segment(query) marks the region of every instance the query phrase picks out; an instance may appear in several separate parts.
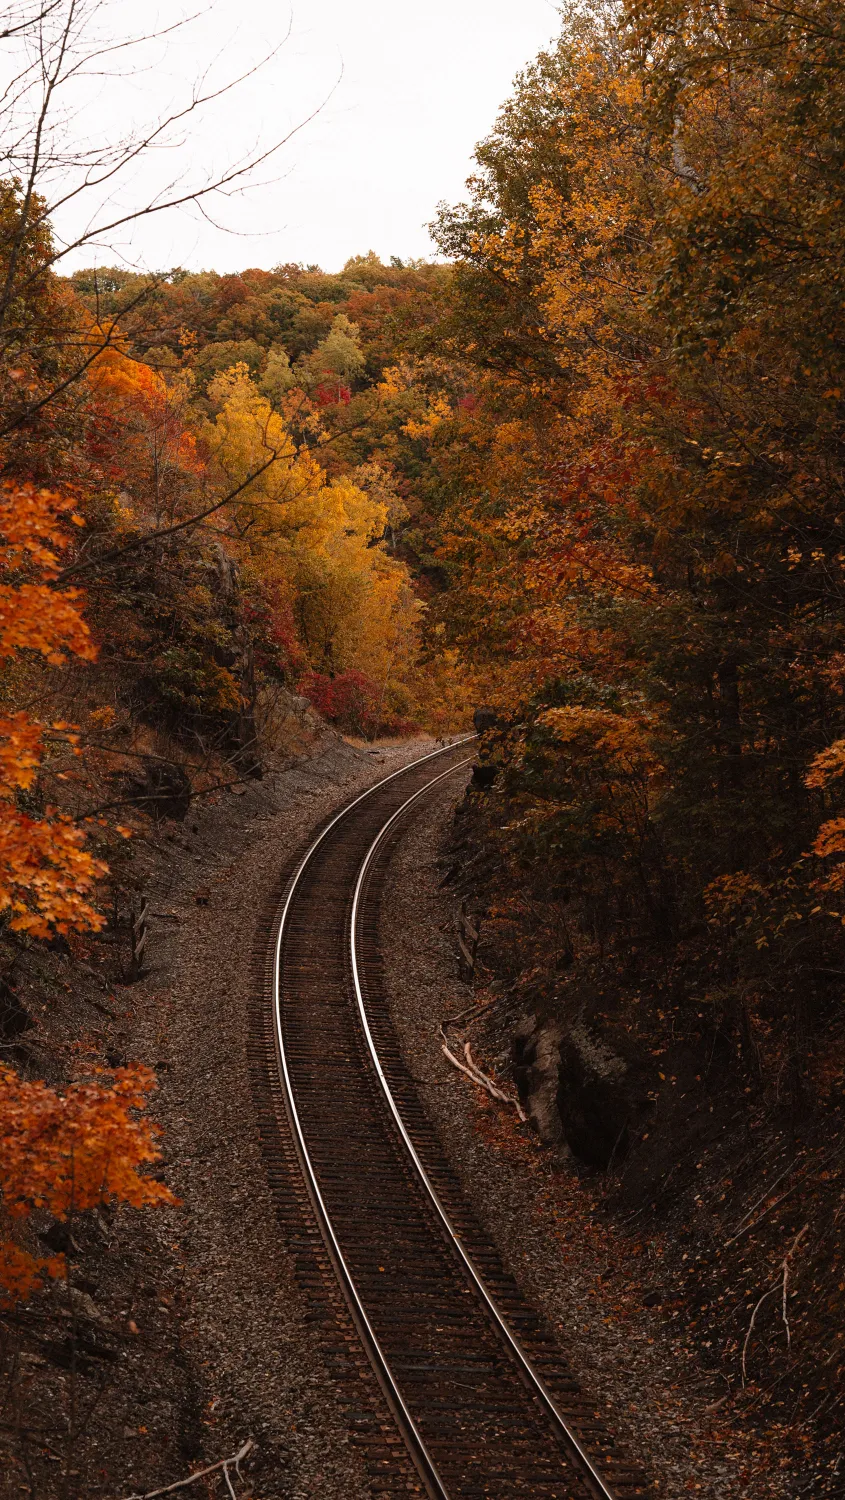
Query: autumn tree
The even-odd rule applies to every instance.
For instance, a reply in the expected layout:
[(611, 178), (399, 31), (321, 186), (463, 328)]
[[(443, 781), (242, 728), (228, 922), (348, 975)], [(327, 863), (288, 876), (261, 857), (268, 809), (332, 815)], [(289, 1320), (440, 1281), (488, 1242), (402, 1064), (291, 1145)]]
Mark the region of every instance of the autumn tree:
[[(36, 785), (47, 737), (68, 739), (68, 725), (42, 726), (24, 711), (8, 712), (0, 718), (0, 744), (3, 772), (0, 800), (0, 911), (5, 913), (13, 929), (42, 937), (80, 927), (98, 928), (102, 921), (86, 900), (104, 866), (85, 849), (85, 834), (67, 815), (48, 805), (38, 817), (29, 809), (37, 807)], [(51, 586), (60, 571), (59, 553), (69, 544), (64, 519), (81, 524), (72, 504), (53, 493), (7, 482), (0, 491), (0, 532), (4, 545), (3, 573), (0, 582), (0, 654), (7, 695), (31, 652), (57, 668), (71, 655), (91, 661), (96, 654), (80, 610), (80, 591), (72, 589), (58, 590)]]
[(117, 478), (136, 500), (140, 512), (148, 514), (153, 528), (175, 521), (177, 513), (183, 518), (197, 498), (201, 462), (191, 424), (192, 383), (188, 373), (178, 369), (166, 379), (144, 362), (128, 357), (124, 336), (114, 329), (106, 341), (103, 330), (95, 328), (87, 334), (95, 346), (106, 344), (86, 374), (86, 384), (91, 396), (86, 412), (88, 445), (93, 457), (103, 463), (107, 478)]
[[(86, 846), (86, 829), (45, 794), (46, 770), (59, 790), (66, 772), (55, 767), (59, 748), (66, 759), (80, 748), (73, 726), (34, 716), (32, 688), (72, 660), (93, 661), (93, 638), (81, 614), (81, 593), (67, 583), (66, 572), (80, 566), (80, 557), (68, 556), (71, 532), (82, 523), (81, 508), (114, 516), (114, 474), (103, 475), (102, 453), (92, 454), (92, 408), (99, 404), (99, 433), (119, 426), (131, 458), (121, 474), (140, 491), (156, 522), (171, 520), (180, 498), (173, 474), (193, 468), (194, 454), (173, 388), (116, 353), (117, 329), (88, 315), (56, 271), (66, 254), (94, 241), (101, 245), (142, 214), (187, 206), (222, 188), (244, 184), (252, 168), (279, 148), (278, 141), (208, 182), (163, 193), (150, 203), (116, 208), (120, 187), (145, 151), (174, 137), (187, 117), (220, 96), (220, 84), (190, 92), (183, 107), (124, 138), (76, 141), (68, 133), (69, 108), (62, 107), (80, 72), (105, 55), (99, 29), (102, 7), (58, 1), (45, 6), (13, 6), (4, 35), (9, 64), (0, 109), (3, 161), (0, 167), (0, 460), (5, 477), (0, 492), (0, 690), (0, 919), (16, 944), (103, 926), (91, 898), (105, 867)], [(166, 1200), (166, 1190), (138, 1175), (137, 1167), (156, 1157), (150, 1126), (136, 1119), (153, 1080), (141, 1070), (125, 1070), (114, 1083), (73, 1086), (62, 1095), (3, 1066), (0, 1081), (0, 1210), (4, 1222), (47, 1208), (58, 1217), (114, 1199), (139, 1204)], [(0, 1252), (0, 1282), (10, 1298), (27, 1296), (41, 1269), (57, 1272), (9, 1238)], [(59, 239), (52, 230), (54, 216), (86, 202), (78, 230)], [(149, 39), (126, 41), (129, 52)]]
[[(73, 1084), (61, 1093), (41, 1082), (24, 1080), (11, 1068), (3, 1064), (0, 1068), (0, 1217), (5, 1229), (22, 1226), (35, 1210), (49, 1212), (58, 1222), (101, 1205), (118, 1202), (141, 1208), (174, 1201), (166, 1186), (138, 1170), (159, 1159), (154, 1128), (138, 1114), (145, 1109), (155, 1076), (141, 1065), (118, 1070), (110, 1084), (97, 1081)], [(65, 1275), (64, 1256), (41, 1257), (20, 1245), (15, 1237), (0, 1241), (0, 1303), (26, 1300), (45, 1278)]]
[[(204, 440), (219, 488), (228, 493), (242, 485), (238, 501), (227, 509), (226, 535), (234, 553), (244, 564), (246, 584), (261, 594), (281, 590), (289, 602), (303, 651), (314, 673), (331, 678), (356, 670), (380, 685), (379, 696), (385, 698), (385, 722), (412, 669), (416, 648), (418, 611), (405, 566), (387, 555), (382, 543), (392, 513), (396, 521), (396, 496), (389, 491), (383, 471), (375, 467), (329, 480), (313, 454), (296, 448), (282, 417), (254, 384), (245, 366), (240, 365), (216, 378), (208, 392), (218, 412), (204, 430)], [(276, 461), (253, 479), (268, 454)]]
[[(111, 1086), (100, 1082), (74, 1086), (63, 1096), (39, 1082), (25, 1081), (6, 1065), (0, 1068), (0, 1208), (4, 1232), (37, 1209), (47, 1209), (58, 1219), (114, 1199), (139, 1206), (167, 1200), (170, 1195), (161, 1184), (138, 1175), (137, 1167), (158, 1157), (150, 1126), (136, 1117), (154, 1081), (146, 1069), (125, 1069)], [(69, 815), (48, 804), (39, 808), (38, 776), (51, 741), (74, 745), (72, 725), (39, 723), (25, 711), (4, 707), (0, 715), (0, 917), (13, 932), (33, 939), (103, 926), (103, 919), (90, 903), (91, 890), (106, 868), (85, 846), (85, 832)], [(0, 590), (0, 678), (7, 701), (32, 657), (39, 657), (56, 670), (71, 656), (91, 661), (96, 653), (81, 611), (79, 590), (55, 588), (61, 553), (68, 545), (67, 523), (80, 523), (71, 503), (50, 492), (7, 482), (0, 491), (0, 533), (5, 547)], [(62, 1259), (38, 1257), (10, 1236), (0, 1241), (0, 1295), (10, 1300), (26, 1298), (44, 1273), (55, 1276), (63, 1273)]]
[(351, 384), (364, 371), (365, 361), (361, 348), (358, 328), (341, 312), (334, 318), (330, 331), (309, 356), (304, 356), (298, 363), (297, 372), (304, 385), (313, 391), (323, 405), (330, 400), (338, 401), (349, 397)]

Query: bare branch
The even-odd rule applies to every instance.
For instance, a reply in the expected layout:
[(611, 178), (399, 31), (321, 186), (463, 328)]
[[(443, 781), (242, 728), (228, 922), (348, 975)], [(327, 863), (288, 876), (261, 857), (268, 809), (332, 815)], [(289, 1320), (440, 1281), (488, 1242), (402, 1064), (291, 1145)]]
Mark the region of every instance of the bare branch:
[[(83, 362), (62, 381), (36, 402), (26, 407), (13, 419), (0, 429), (0, 437), (5, 436), (23, 426), (67, 389), (78, 382), (99, 356), (107, 349), (114, 346), (115, 341), (121, 337), (116, 325), (112, 325), (104, 336), (100, 344), (89, 348), (89, 352)], [(126, 310), (131, 311), (147, 297), (152, 288), (145, 288)]]
[[(208, 93), (198, 93), (196, 84), (189, 104), (158, 121), (145, 136), (132, 143), (119, 146), (120, 158), (111, 169), (97, 178), (89, 178), (49, 205), (42, 217), (49, 218), (82, 192), (102, 186), (147, 150), (151, 149), (166, 132), (204, 106), (221, 98), (254, 76), (276, 57), (289, 38), (291, 27), (290, 23), (285, 37), (257, 63), (240, 75)], [(279, 149), (287, 140), (282, 140), (275, 149)], [(210, 188), (202, 191), (214, 191)]]
[[(110, 215), (102, 200), (82, 229), (38, 256), (36, 265), (24, 264), (23, 252), (28, 240), (54, 219), (55, 214), (86, 195), (114, 189), (119, 179), (156, 147), (174, 146), (174, 132), (197, 114), (250, 81), (275, 60), (291, 36), (292, 17), (279, 41), (258, 61), (217, 86), (206, 85), (213, 62), (201, 73), (185, 103), (161, 116), (139, 134), (102, 147), (67, 149), (54, 146), (57, 124), (53, 118), (58, 90), (85, 77), (95, 62), (172, 34), (207, 12), (201, 9), (156, 32), (85, 48), (85, 24), (99, 7), (86, 5), (86, 0), (54, 0), (31, 17), (24, 17), (17, 29), (33, 35), (30, 54), (0, 100), (3, 116), (10, 123), (31, 92), (40, 92), (30, 120), (4, 153), (10, 177), (22, 180), (20, 208), (5, 238), (4, 277), (0, 293), (0, 321), (16, 301), (73, 252), (108, 241), (110, 236), (155, 214), (202, 205), (216, 192), (226, 197), (247, 190), (257, 171), (272, 159), (322, 111), (337, 83), (307, 116), (268, 146), (257, 145), (203, 182), (185, 183), (179, 176), (160, 188), (145, 206)], [(44, 193), (45, 179), (58, 173), (65, 177), (74, 166), (79, 175), (50, 200)], [(20, 413), (16, 427), (47, 403), (39, 402), (31, 412)], [(43, 21), (48, 17), (61, 18), (58, 27), (44, 29)], [(67, 120), (61, 120), (62, 133), (67, 136)]]
[(787, 1314), (787, 1286), (791, 1259), (810, 1225), (806, 1223), (794, 1239), (781, 1264), (781, 1274), (775, 1284), (761, 1295), (753, 1310), (743, 1345), (741, 1358), (742, 1380), (743, 1388), (747, 1382), (747, 1352), (758, 1314), (764, 1303), (782, 1287), (782, 1320), (786, 1329), (787, 1347), (791, 1347), (791, 1334)]
[(237, 1453), (213, 1464), (183, 1479), (165, 1487), (142, 1495), (138, 1494), (127, 1497), (127, 1500), (156, 1500), (156, 1497), (162, 1496), (194, 1483), (199, 1479), (219, 1470), (223, 1470), (229, 1489), (230, 1494), (234, 1495), (229, 1479), (229, 1466), (233, 1467), (238, 1475), (240, 1464), (250, 1451), (254, 1450), (255, 1444), (253, 1438), (248, 1438)]
[(37, 15), (25, 18), (16, 25), (9, 25), (0, 32), (0, 39), (5, 40), (24, 31), (30, 30), (41, 23), (61, 4), (63, 0), (52, 0), (51, 4), (46, 5)]
[(232, 502), (284, 455), (278, 450), (273, 450), (269, 458), (258, 468), (253, 471), (237, 486), (205, 510), (184, 520), (161, 529), (141, 535), (132, 541), (100, 558), (81, 563), (73, 564), (58, 575), (56, 582), (62, 586), (70, 577), (76, 577), (88, 572), (103, 570), (127, 555), (153, 543), (197, 525)]

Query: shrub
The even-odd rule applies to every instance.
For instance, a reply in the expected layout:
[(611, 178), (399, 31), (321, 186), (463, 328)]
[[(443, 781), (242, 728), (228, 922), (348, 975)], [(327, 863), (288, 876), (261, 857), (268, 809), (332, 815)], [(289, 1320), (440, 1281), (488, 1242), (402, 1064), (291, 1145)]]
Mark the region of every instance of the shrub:
[(379, 735), (398, 735), (410, 733), (416, 728), (412, 721), (399, 717), (391, 708), (382, 689), (371, 679), (359, 671), (352, 670), (333, 677), (315, 672), (310, 673), (299, 682), (299, 691), (308, 699), (319, 714), (344, 732), (371, 739)]

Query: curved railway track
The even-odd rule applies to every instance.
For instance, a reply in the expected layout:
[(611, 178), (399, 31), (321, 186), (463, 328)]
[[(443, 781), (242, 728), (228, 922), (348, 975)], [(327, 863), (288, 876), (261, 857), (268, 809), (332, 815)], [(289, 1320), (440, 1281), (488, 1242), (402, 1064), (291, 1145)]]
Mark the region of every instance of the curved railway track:
[(430, 1500), (528, 1500), (630, 1500), (647, 1492), (641, 1474), (618, 1451), (603, 1419), (578, 1386), (544, 1324), (524, 1299), (468, 1205), (422, 1107), (390, 1019), (377, 940), (381, 891), (393, 844), (407, 815), (468, 764), (465, 741), (425, 757), (380, 782), (328, 822), (296, 865), (278, 908), (263, 968), (265, 1004), (253, 1040), (253, 1058), (265, 1151), (286, 1233), (328, 1366), (342, 1386), (352, 1436), (365, 1448), (373, 1493), (429, 1495)]

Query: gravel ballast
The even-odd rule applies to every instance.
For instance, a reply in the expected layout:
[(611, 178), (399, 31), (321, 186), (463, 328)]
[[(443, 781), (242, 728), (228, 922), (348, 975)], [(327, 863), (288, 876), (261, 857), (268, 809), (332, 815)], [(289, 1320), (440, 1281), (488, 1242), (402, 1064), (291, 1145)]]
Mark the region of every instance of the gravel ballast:
[(183, 932), (173, 930), (165, 990), (161, 973), (149, 976), (151, 1007), (138, 1006), (145, 1019), (135, 1041), (138, 1054), (167, 1065), (157, 1109), (170, 1161), (168, 1180), (183, 1202), (171, 1217), (185, 1265), (187, 1317), (182, 1325), (184, 1350), (195, 1368), (210, 1457), (232, 1452), (248, 1434), (255, 1438), (259, 1451), (251, 1471), (261, 1496), (355, 1500), (369, 1493), (360, 1457), (352, 1447), (304, 1319), (302, 1298), (280, 1240), (252, 1113), (245, 1041), (252, 995), (250, 958), (269, 892), (316, 825), (357, 792), (434, 747), (431, 741), (404, 742), (368, 752), (335, 740), (325, 751), (232, 799), (229, 830), (215, 868), (204, 871), (209, 904), (197, 909), (186, 892), (172, 905), (175, 913), (192, 912)]

